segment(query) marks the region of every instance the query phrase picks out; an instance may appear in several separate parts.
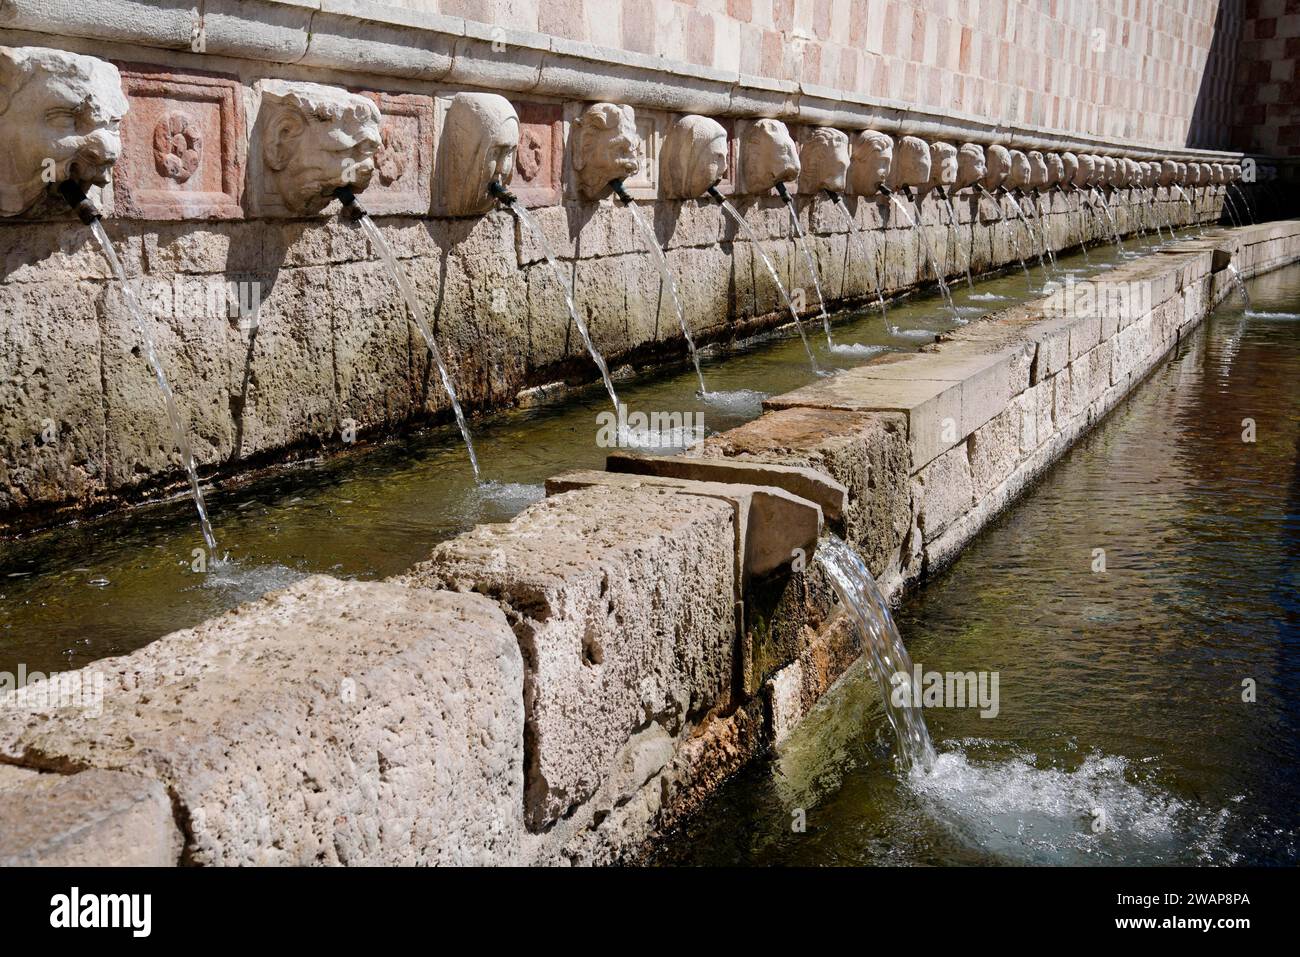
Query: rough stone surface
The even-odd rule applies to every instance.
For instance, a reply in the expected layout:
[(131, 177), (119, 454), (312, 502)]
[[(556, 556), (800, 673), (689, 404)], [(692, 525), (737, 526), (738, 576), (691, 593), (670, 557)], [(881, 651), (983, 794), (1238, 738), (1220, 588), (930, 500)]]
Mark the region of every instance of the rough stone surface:
[(412, 582), (479, 592), (502, 606), (524, 653), (525, 664), (527, 819), (531, 831), (546, 830), (595, 794), (621, 749), (636, 731), (655, 719), (676, 737), (691, 717), (725, 705), (730, 698), (736, 628), (735, 511), (729, 503), (657, 489), (596, 487), (554, 496), (520, 514), (511, 523), (479, 527), (436, 548), (431, 559), (412, 571)]
[(103, 712), (98, 718), (70, 710), (30, 714), (11, 712), (0, 718), (0, 751), (7, 761), (50, 770), (111, 769), (154, 780), (171, 794), (186, 837), (185, 860), (200, 864), (386, 864), (507, 862), (517, 854), (522, 827), (523, 677), (519, 648), (499, 609), (485, 598), (409, 588), (398, 584), (344, 582), (317, 576), (192, 629), (174, 633), (135, 653), (89, 666), (106, 676)]
[(167, 792), (160, 782), (119, 772), (93, 769), (71, 774), (35, 774), (5, 783), (15, 769), (0, 769), (0, 866), (83, 867), (176, 866), (183, 846), (183, 837), (174, 820)]

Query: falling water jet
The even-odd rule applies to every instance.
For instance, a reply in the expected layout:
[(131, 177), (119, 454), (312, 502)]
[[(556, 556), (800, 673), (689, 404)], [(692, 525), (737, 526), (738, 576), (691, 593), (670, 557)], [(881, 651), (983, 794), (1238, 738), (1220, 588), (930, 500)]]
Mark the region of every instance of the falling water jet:
[(1024, 212), (1020, 199), (1023, 195), (1019, 189), (1009, 191), (1008, 195), (1023, 227), (1024, 233), (1030, 247), (1037, 254), (1040, 266), (1044, 273), (1048, 272), (1045, 260), (1041, 251), (1035, 248), (1037, 245), (1032, 227)]
[(775, 284), (790, 314), (802, 341), (814, 372), (820, 374), (820, 370), (799, 316), (771, 261), (763, 249), (752, 229), (743, 217), (718, 190), (716, 182), (705, 191), (732, 219), (743, 232), (764, 265), (770, 277)]
[(1235, 227), (1240, 227), (1242, 223), (1232, 198), (1225, 188), (1223, 195), (1225, 202), (1224, 207), (1228, 212), (1230, 220)]
[(1250, 204), (1244, 191), (1240, 189), (1237, 183), (1234, 182), (1229, 184), (1230, 188), (1236, 191), (1251, 221), (1252, 226), (1257, 222), (1253, 209)]
[[(890, 334), (897, 334), (897, 328), (890, 323), (885, 299), (883, 295), (882, 284), (879, 274), (879, 268), (874, 256), (872, 256), (872, 276), (874, 288), (882, 314), (882, 318)], [(840, 195), (833, 190), (825, 189), (835, 205), (846, 219), (851, 235), (862, 233)]]
[[(950, 232), (955, 232), (957, 227), (955, 208), (951, 197), (943, 186), (937, 186), (936, 192), (946, 207)], [(970, 267), (970, 257), (962, 247), (959, 236), (956, 245), (960, 253), (969, 291), (974, 291), (973, 282)]]
[(70, 179), (60, 183), (58, 189), (63, 198), (75, 211), (83, 223), (90, 228), (116, 280), (144, 344), (145, 355), (162, 395), (174, 442), (179, 450), (199, 517), (202, 536), (214, 563), (218, 563), (217, 553), (218, 545), (210, 521), (200, 485), (191, 445), (177, 406), (174, 393), (167, 379), (158, 355), (155, 341), (138, 298), (128, 283), (124, 268), (102, 223), (102, 215), (77, 182)]
[(1234, 287), (1241, 297), (1246, 310), (1250, 310), (1252, 305), (1250, 297), (1243, 280), (1239, 272), (1233, 263), (1229, 262), (1227, 268), (1233, 280)]
[(617, 415), (619, 411), (619, 401), (605, 359), (595, 346), (586, 323), (582, 319), (576, 306), (573, 290), (544, 233), (518, 202), (516, 196), (494, 179), (489, 183), (488, 192), (508, 209), (511, 213), (533, 236), (561, 287), (569, 317), (577, 329), (589, 354), (599, 370), (604, 385)]
[[(869, 670), (880, 690), (884, 711), (898, 742), (897, 762), (903, 771), (913, 768), (929, 772), (933, 766), (936, 755), (921, 711), (912, 692), (913, 665), (884, 598), (869, 570), (857, 553), (835, 534), (829, 532), (818, 545), (813, 558), (823, 569), (847, 616), (858, 631), (868, 658)], [(898, 704), (896, 698), (899, 690), (905, 690), (905, 704)]]
[(638, 229), (660, 273), (662, 279), (669, 292), (690, 356), (700, 386), (699, 394), (702, 398), (708, 396), (696, 346), (688, 325), (675, 281), (665, 255), (649, 225), (641, 215), (632, 198), (626, 191), (623, 180), (613, 180), (610, 185), (615, 196), (629, 210)]
[(404, 269), (374, 221), (349, 187), (344, 186), (334, 190), (349, 217), (358, 224), (384, 263), (390, 275), (397, 284), (405, 302), (411, 321), (415, 326), (434, 361), (442, 384), (449, 398), (457, 425), (466, 446), (476, 483), (480, 480), (480, 469), (469, 427), (444, 358), (427, 322), (421, 302)]
[(1110, 232), (1118, 250), (1121, 254), (1126, 252), (1116, 224), (1110, 212), (1107, 198), (1098, 190), (1094, 186), (1094, 190), (1099, 201), (1098, 205), (1101, 212), (1104, 216)]
[[(977, 183), (975, 187), (978, 192), (983, 196), (988, 198), (993, 204), (998, 215), (998, 223), (1005, 222), (1005, 217), (1000, 200), (1000, 195), (1006, 195), (1005, 190), (1000, 191), (999, 196), (996, 197), (989, 193), (982, 184)], [(1024, 273), (1027, 281), (1031, 279), (1019, 242), (1015, 248), (1018, 259)]]
[(1178, 183), (1173, 186), (1179, 193), (1188, 206), (1190, 223), (1196, 225), (1198, 231), (1198, 235), (1203, 236), (1204, 232), (1196, 214), (1195, 205), (1187, 194)]
[(942, 296), (955, 321), (959, 323), (963, 322), (955, 306), (944, 276), (938, 266), (930, 243), (924, 229), (920, 228), (920, 213), (918, 202), (912, 193), (910, 187), (904, 186), (901, 191), (913, 204), (916, 214), (915, 218), (909, 213), (903, 203), (897, 199), (897, 194), (888, 194), (891, 201), (896, 202), (901, 213), (907, 218), (910, 228), (919, 234), (924, 251), (938, 282)]
[(820, 314), (828, 346), (833, 348), (834, 344), (832, 338), (830, 322), (819, 280), (817, 268), (811, 254), (803, 231), (799, 224), (795, 204), (787, 190), (784, 182), (778, 182), (774, 188), (787, 207), (797, 244), (801, 250), (811, 278), (818, 300)]
[(1035, 218), (1037, 219), (1041, 244), (1041, 248), (1045, 250), (1053, 271), (1059, 270), (1052, 246), (1048, 243), (1047, 227), (1043, 220), (1042, 205), (1043, 195), (1038, 188), (1033, 189), (1034, 199)]

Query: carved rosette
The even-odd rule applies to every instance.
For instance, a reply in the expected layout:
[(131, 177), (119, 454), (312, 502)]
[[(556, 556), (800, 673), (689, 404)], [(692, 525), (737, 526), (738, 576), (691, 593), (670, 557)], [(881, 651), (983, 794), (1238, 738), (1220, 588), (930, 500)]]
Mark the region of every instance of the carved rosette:
[(199, 167), (202, 161), (203, 139), (200, 128), (190, 115), (178, 109), (170, 112), (159, 119), (154, 129), (153, 144), (155, 163), (159, 175), (179, 183), (185, 183)]

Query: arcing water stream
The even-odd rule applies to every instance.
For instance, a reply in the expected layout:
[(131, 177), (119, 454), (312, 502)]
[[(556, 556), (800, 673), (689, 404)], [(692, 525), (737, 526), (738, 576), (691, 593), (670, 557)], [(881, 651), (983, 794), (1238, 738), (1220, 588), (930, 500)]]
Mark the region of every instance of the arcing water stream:
[(209, 518), (187, 430), (182, 421), (173, 390), (169, 384), (158, 355), (153, 335), (139, 299), (127, 281), (126, 274), (101, 220), (96, 219), (88, 225), (108, 264), (142, 339), (146, 359), (162, 394), (173, 440), (179, 451), (188, 479), (193, 500), (198, 513), (202, 535), (212, 564), (220, 560), (217, 543)]
[(443, 386), (449, 398), (457, 425), (463, 438), (470, 460), (475, 480), (480, 478), (480, 469), (469, 427), (457, 395), (451, 375), (426, 319), (423, 306), (404, 269), (399, 262), (379, 229), (368, 214), (362, 213), (358, 219), (360, 226), (401, 291), (411, 320), (419, 332), (428, 352), (434, 360)]

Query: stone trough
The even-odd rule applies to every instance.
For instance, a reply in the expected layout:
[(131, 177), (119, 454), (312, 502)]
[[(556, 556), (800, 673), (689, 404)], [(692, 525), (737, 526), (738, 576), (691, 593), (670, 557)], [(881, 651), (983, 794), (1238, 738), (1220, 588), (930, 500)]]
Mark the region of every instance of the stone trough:
[(1300, 222), (1282, 222), (1217, 233), (1123, 265), (1103, 278), (1141, 291), (1130, 299), (1063, 314), (1051, 298), (981, 318), (913, 356), (883, 360), (770, 401), (770, 411), (749, 424), (706, 440), (700, 458), (613, 457), (610, 470), (556, 477), (547, 498), (505, 524), (480, 526), (436, 547), (428, 560), (397, 580), (363, 583), (316, 577), (129, 655), (88, 666), (105, 677), (100, 713), (9, 695), (0, 699), (0, 859), (10, 863), (103, 861), (106, 848), (134, 847), (122, 860), (157, 863), (594, 863), (633, 859), (751, 757), (782, 739), (861, 651), (814, 566), (798, 559), (826, 522), (837, 525), (891, 594), (933, 573), (1147, 375), (1231, 288), (1228, 261), (1246, 277), (1300, 259)]

